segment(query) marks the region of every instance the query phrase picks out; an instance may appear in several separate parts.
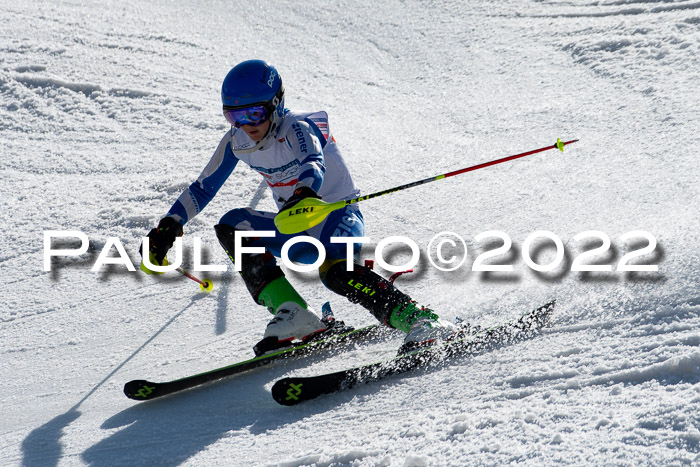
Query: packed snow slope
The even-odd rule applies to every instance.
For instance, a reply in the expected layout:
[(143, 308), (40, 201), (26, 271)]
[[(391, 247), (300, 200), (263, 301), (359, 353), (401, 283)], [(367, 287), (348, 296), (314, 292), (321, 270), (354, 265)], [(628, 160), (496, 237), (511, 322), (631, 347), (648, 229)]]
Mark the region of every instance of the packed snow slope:
[[(4, 1), (0, 13), (0, 125), (2, 214), (0, 341), (0, 463), (4, 465), (427, 465), (500, 464), (683, 465), (700, 463), (700, 378), (699, 207), (697, 158), (700, 99), (700, 3), (693, 1), (524, 1), (180, 2)], [(550, 151), (362, 203), (370, 241), (363, 259), (373, 258), (380, 239), (406, 235), (420, 246), (420, 262), (396, 284), (446, 319), (460, 318), (484, 326), (507, 320), (554, 297), (558, 302), (550, 327), (533, 339), (429, 371), (417, 372), (289, 408), (277, 405), (268, 394), (272, 383), (287, 374), (310, 375), (391, 357), (402, 341), (398, 334), (342, 352), (284, 363), (152, 402), (138, 403), (123, 397), (122, 384), (131, 379), (169, 380), (248, 358), (270, 315), (251, 300), (236, 272), (211, 273), (216, 290), (205, 296), (194, 283), (174, 273), (156, 279), (114, 264), (90, 271), (110, 238), (118, 238), (138, 268), (140, 240), (205, 165), (227, 126), (220, 110), (219, 85), (230, 67), (250, 57), (274, 62), (283, 76), (290, 109), (328, 111), (333, 132), (364, 194), (565, 140), (580, 139), (563, 153)], [(201, 237), (208, 264), (228, 264), (211, 228), (228, 209), (247, 206), (274, 209), (257, 174), (239, 165), (216, 199), (185, 228), (185, 265), (191, 268), (193, 237)], [(287, 272), (315, 309), (329, 299), (338, 317), (355, 326), (373, 322), (368, 312), (329, 293), (312, 273)], [(468, 247), (467, 261), (454, 272), (441, 272), (430, 263), (429, 240), (444, 230), (460, 235)], [(90, 249), (79, 257), (56, 257), (44, 272), (44, 231), (81, 231), (89, 237)], [(514, 265), (511, 272), (474, 272), (475, 258), (504, 244), (492, 231), (505, 233), (513, 246), (483, 264)], [(572, 272), (580, 253), (606, 245), (578, 263), (612, 266), (609, 272)], [(410, 260), (410, 248), (397, 243), (384, 253), (397, 266)], [(562, 240), (560, 263), (553, 241), (541, 236), (528, 246), (529, 235), (548, 230)], [(658, 272), (624, 272), (621, 264), (657, 266)], [(53, 241), (53, 248), (78, 248), (79, 240)], [(527, 255), (553, 271), (538, 272), (523, 259)], [(624, 255), (641, 249), (641, 255), (627, 261)]]

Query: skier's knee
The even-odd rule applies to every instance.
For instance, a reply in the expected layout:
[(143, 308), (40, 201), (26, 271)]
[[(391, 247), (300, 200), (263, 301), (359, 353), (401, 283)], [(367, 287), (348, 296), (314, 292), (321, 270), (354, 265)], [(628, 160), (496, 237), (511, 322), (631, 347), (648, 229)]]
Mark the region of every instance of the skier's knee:
[(324, 285), (329, 289), (333, 290), (329, 285), (327, 281), (328, 276), (330, 271), (333, 270), (332, 276), (333, 275), (337, 274), (337, 271), (346, 268), (348, 262), (344, 259), (328, 259), (323, 262), (319, 269), (319, 276)]
[(254, 212), (251, 208), (236, 208), (229, 211), (219, 220), (219, 225), (223, 224), (234, 227), (240, 227), (241, 222), (249, 221)]
[[(220, 223), (214, 226), (217, 238), (222, 247), (231, 260), (231, 261), (235, 263), (234, 259), (236, 247), (236, 231), (239, 230), (227, 224)], [(240, 243), (238, 246), (244, 247), (250, 242), (249, 238), (245, 237), (240, 239)]]
[[(245, 284), (255, 301), (258, 302), (260, 293), (264, 290), (266, 286), (276, 279), (285, 276), (280, 267), (276, 265), (273, 255), (266, 251), (266, 252), (258, 254), (241, 255), (239, 267), (241, 277), (243, 278)], [(235, 265), (235, 250), (236, 246), (235, 238), (235, 234), (238, 229), (226, 224), (218, 224), (214, 227), (218, 239), (221, 245), (231, 260)], [(250, 238), (242, 238), (239, 246), (244, 247), (250, 242)]]
[(235, 233), (236, 229), (230, 225), (224, 223), (220, 223), (214, 226), (217, 238), (224, 249), (230, 256), (232, 256), (235, 243)]

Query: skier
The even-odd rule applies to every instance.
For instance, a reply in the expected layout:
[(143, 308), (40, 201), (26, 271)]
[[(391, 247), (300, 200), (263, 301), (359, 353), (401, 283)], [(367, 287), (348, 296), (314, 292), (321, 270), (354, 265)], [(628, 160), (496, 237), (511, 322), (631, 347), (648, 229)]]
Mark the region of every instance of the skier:
[[(280, 210), (288, 209), (309, 196), (331, 202), (358, 197), (359, 193), (328, 125), (326, 112), (296, 112), (284, 108), (284, 89), (281, 77), (275, 67), (262, 60), (247, 60), (233, 67), (224, 79), (221, 92), (224, 116), (231, 125), (198, 179), (185, 190), (157, 226), (148, 233), (150, 264), (166, 265), (167, 253), (177, 237), (183, 235), (183, 226), (206, 207), (232, 172), (239, 161), (245, 162), (265, 179)], [(226, 213), (214, 227), (219, 242), (233, 262), (234, 255), (234, 236), (236, 231), (275, 231), (275, 237), (244, 237), (242, 245), (248, 247), (264, 247), (265, 253), (241, 255), (240, 274), (255, 302), (266, 307), (274, 316), (267, 326), (262, 340), (254, 346), (256, 354), (261, 355), (289, 345), (296, 340), (306, 341), (331, 331), (331, 323), (322, 321), (290, 283), (276, 261), (285, 242), (296, 235), (307, 235), (318, 239), (326, 249), (326, 259), (319, 269), (320, 278), (327, 288), (366, 308), (382, 323), (406, 332), (403, 351), (444, 338), (454, 333), (456, 326), (441, 321), (432, 310), (420, 306), (407, 295), (369, 268), (358, 264), (361, 244), (354, 243), (354, 263), (347, 272), (346, 244), (330, 243), (330, 237), (359, 237), (364, 235), (364, 218), (355, 203), (330, 214), (321, 224), (295, 235), (285, 235), (276, 230), (273, 220), (276, 213), (238, 207)], [(318, 259), (316, 247), (307, 243), (297, 243), (289, 249), (288, 257), (297, 263), (312, 264)], [(155, 273), (142, 264), (140, 269), (149, 274)]]

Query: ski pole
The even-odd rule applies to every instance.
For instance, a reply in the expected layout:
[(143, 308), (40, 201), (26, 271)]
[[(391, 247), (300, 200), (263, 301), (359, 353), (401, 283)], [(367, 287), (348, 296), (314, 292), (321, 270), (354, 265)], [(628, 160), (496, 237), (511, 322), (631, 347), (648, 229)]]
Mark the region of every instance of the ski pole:
[(565, 146), (579, 140), (563, 142), (558, 138), (555, 144), (541, 148), (487, 162), (421, 180), (385, 190), (356, 198), (329, 203), (315, 198), (305, 198), (291, 208), (277, 214), (274, 220), (275, 225), (281, 234), (293, 234), (301, 232), (321, 223), (330, 213), (351, 204), (396, 192), (409, 188), (494, 165), (552, 149), (559, 149), (562, 153)]
[(210, 292), (213, 288), (213, 282), (209, 279), (204, 279), (202, 280), (193, 275), (182, 268), (179, 267), (175, 269), (184, 276), (194, 281), (195, 282), (199, 283), (200, 287), (203, 292)]

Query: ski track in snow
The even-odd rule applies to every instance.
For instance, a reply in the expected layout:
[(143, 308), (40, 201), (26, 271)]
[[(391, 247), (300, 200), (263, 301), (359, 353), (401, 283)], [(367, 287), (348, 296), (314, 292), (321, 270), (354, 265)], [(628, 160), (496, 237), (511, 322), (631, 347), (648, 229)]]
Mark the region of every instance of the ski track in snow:
[[(700, 465), (700, 309), (698, 168), (694, 149), (699, 142), (700, 3), (693, 1), (641, 1), (417, 2), (229, 3), (123, 2), (108, 4), (29, 1), (5, 5), (0, 13), (0, 132), (4, 238), (0, 246), (3, 309), (0, 313), (0, 465), (357, 465)], [(423, 256), (414, 274), (399, 278), (397, 284), (449, 320), (459, 317), (483, 326), (507, 320), (556, 296), (558, 303), (551, 325), (538, 337), (432, 370), (416, 372), (288, 408), (277, 405), (268, 394), (273, 381), (289, 374), (310, 375), (391, 357), (402, 341), (398, 333), (333, 354), (287, 362), (142, 405), (124, 398), (121, 387), (129, 379), (169, 380), (248, 358), (269, 317), (253, 306), (239, 277), (230, 271), (213, 274), (215, 293), (205, 296), (181, 276), (147, 277), (112, 265), (97, 273), (89, 271), (110, 237), (119, 237), (136, 266), (140, 239), (201, 170), (226, 128), (218, 104), (221, 79), (235, 62), (264, 57), (281, 69), (290, 108), (328, 110), (333, 132), (365, 194), (555, 142), (556, 137), (581, 139), (563, 154), (547, 153), (371, 201), (362, 207), (372, 241), (363, 254), (368, 259), (380, 238), (406, 234), (420, 245)], [(184, 265), (192, 266), (192, 237), (201, 236), (208, 263), (227, 264), (212, 228), (226, 210), (241, 206), (274, 209), (255, 172), (239, 166), (211, 205), (186, 227)], [(590, 229), (609, 234), (613, 247), (597, 263), (614, 265), (631, 248), (618, 240), (625, 231), (648, 230), (659, 240), (657, 250), (639, 261), (659, 264), (659, 273), (567, 273), (581, 246), (573, 237)], [(557, 233), (566, 245), (565, 265), (549, 274), (527, 270), (519, 255), (528, 233), (544, 229)], [(437, 272), (424, 258), (429, 240), (441, 231), (456, 231), (468, 241), (469, 261), (456, 273)], [(473, 237), (488, 230), (503, 230), (514, 240), (511, 254), (495, 259), (515, 265), (513, 273), (477, 274), (468, 268), (485, 246)], [(357, 326), (373, 322), (368, 313), (328, 293), (313, 274), (289, 273), (292, 280), (316, 308), (329, 299), (339, 318)], [(80, 230), (90, 237), (89, 253), (76, 258), (56, 258), (51, 272), (43, 272), (43, 231)], [(410, 251), (394, 247), (392, 261), (406, 261)], [(542, 247), (539, 261), (545, 263), (551, 251)], [(54, 243), (74, 249), (78, 242)]]

